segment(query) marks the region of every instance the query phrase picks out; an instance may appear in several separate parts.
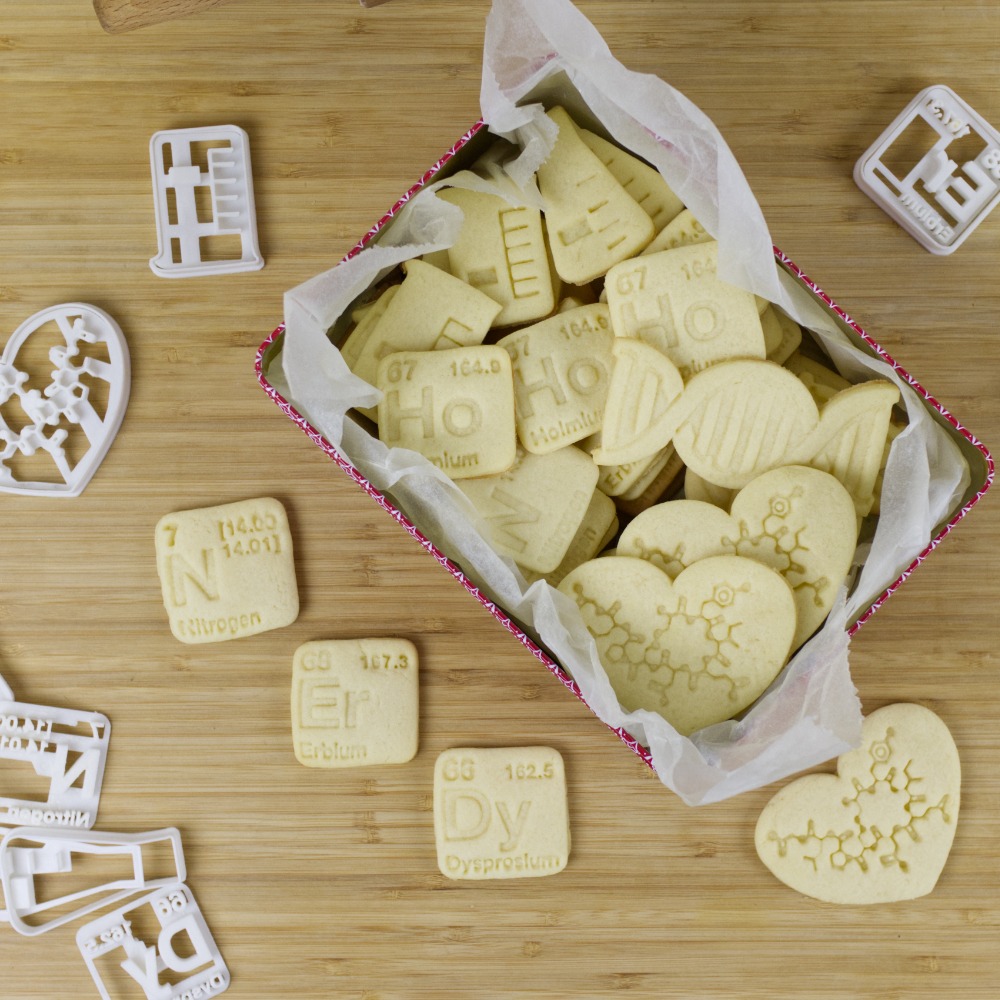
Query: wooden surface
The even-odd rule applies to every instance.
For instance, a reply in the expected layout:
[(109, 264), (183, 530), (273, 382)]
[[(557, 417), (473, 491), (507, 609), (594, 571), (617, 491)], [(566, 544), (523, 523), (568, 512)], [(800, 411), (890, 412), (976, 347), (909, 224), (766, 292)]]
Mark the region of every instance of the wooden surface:
[[(87, 300), (113, 313), (129, 336), (134, 369), (131, 403), (121, 433), (90, 487), (75, 501), (0, 496), (0, 670), (21, 700), (104, 711), (114, 726), (99, 826), (118, 831), (178, 825), (186, 847), (190, 882), (233, 974), (232, 998), (380, 999), (613, 997), (980, 998), (995, 996), (1000, 905), (1000, 719), (996, 555), (1000, 508), (991, 493), (855, 638), (851, 667), (866, 709), (908, 699), (933, 707), (953, 730), (964, 765), (963, 809), (952, 857), (934, 894), (919, 901), (867, 909), (820, 905), (780, 885), (755, 858), (753, 823), (774, 787), (696, 811), (684, 806), (270, 403), (253, 378), (255, 348), (282, 318), (282, 292), (334, 263), (477, 116), (485, 0), (400, 0), (367, 12), (353, 0), (236, 0), (206, 12), (113, 38), (103, 32), (89, 0), (5, 0), (0, 35), (0, 326), (4, 337), (32, 312), (62, 301)], [(761, 201), (775, 241), (988, 445), (1000, 443), (999, 212), (951, 258), (933, 258), (892, 223), (852, 184), (852, 163), (919, 88), (944, 81), (994, 123), (1000, 123), (1000, 6), (975, 2), (663, 2), (580, 0), (625, 65), (665, 77), (710, 114), (731, 143)], [(202, 647), (181, 645), (168, 630), (153, 558), (153, 527), (162, 513), (262, 495), (280, 497), (290, 513), (303, 608), (295, 625), (252, 638)], [(436, 755), (448, 746), (547, 743), (565, 755), (574, 847), (565, 873), (517, 883), (453, 884), (436, 872), (430, 782)], [(423, 660), (421, 749), (411, 765), (325, 774), (300, 767), (291, 751), (288, 701), (292, 650), (306, 639), (401, 634), (417, 643)], [(157, 129), (232, 122), (250, 132), (264, 268), (260, 273), (168, 281), (147, 267), (156, 247), (147, 148)], [(61, 1000), (97, 996), (68, 927), (33, 940), (0, 932), (0, 995), (11, 1000)]]

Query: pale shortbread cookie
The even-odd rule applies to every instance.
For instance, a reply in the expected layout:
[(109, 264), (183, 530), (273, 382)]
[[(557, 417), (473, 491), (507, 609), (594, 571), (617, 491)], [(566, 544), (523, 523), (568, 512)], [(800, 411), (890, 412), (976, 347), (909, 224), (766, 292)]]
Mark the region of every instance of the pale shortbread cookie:
[(840, 482), (829, 474), (808, 467), (788, 466), (767, 472), (754, 479), (735, 496), (729, 514), (710, 504), (688, 499), (662, 503), (638, 515), (624, 530), (618, 544), (618, 554), (646, 559), (674, 578), (691, 564), (713, 555), (732, 554), (752, 559), (780, 573), (794, 593), (797, 625), (792, 648), (800, 646), (826, 618), (840, 586), (845, 582), (856, 546), (858, 524), (852, 499)]
[(374, 301), (356, 309), (352, 314), (355, 326), (341, 347), (341, 352), (345, 362), (352, 371), (356, 369), (359, 357), (367, 340), (384, 314), (389, 304), (401, 286), (392, 284)]
[(274, 498), (259, 498), (206, 508), (176, 512), (162, 517), (155, 528), (155, 549), (158, 574), (172, 633), (182, 642), (193, 644), (223, 641), (251, 635), (292, 624), (298, 616), (299, 604), (290, 530), (284, 506)]
[(624, 189), (649, 216), (657, 234), (684, 209), (683, 204), (667, 183), (658, 170), (595, 133), (578, 127), (578, 133), (583, 141), (598, 157)]
[(842, 389), (849, 387), (851, 383), (832, 368), (803, 354), (797, 350), (783, 362), (784, 366), (795, 373), (811, 391), (819, 404), (826, 401), (834, 394)]
[(643, 511), (671, 496), (681, 488), (684, 469), (683, 463), (670, 446), (670, 458), (652, 481), (641, 490), (637, 487), (618, 498), (616, 504), (621, 513), (632, 516), (636, 516)]
[(880, 708), (864, 719), (860, 746), (839, 757), (837, 774), (813, 774), (797, 779), (780, 790), (763, 809), (755, 829), (755, 848), (764, 865), (782, 882), (802, 894), (830, 903), (859, 904), (888, 903), (922, 897), (933, 890), (948, 859), (956, 829), (960, 805), (961, 768), (958, 752), (950, 732), (940, 718), (923, 706), (903, 703)]
[(727, 511), (737, 490), (718, 486), (709, 482), (686, 466), (684, 472), (684, 489), (685, 499), (700, 501), (708, 503)]
[(570, 849), (570, 829), (564, 765), (560, 754), (547, 746), (507, 748), (453, 748), (439, 755), (435, 766), (433, 789), (435, 837), (439, 870), (448, 878), (462, 880), (506, 879), (552, 875), (566, 868)]
[(585, 626), (595, 639), (600, 660), (623, 707), (629, 711), (644, 709), (659, 713), (684, 736), (735, 716), (759, 697), (785, 664), (795, 629), (795, 606), (790, 588), (777, 573), (752, 560), (730, 555), (705, 558), (682, 572), (675, 581), (646, 560), (617, 555), (613, 558), (598, 558), (580, 566), (564, 579), (558, 589), (578, 603)]
[(595, 490), (581, 523), (558, 567), (550, 573), (542, 574), (522, 568), (522, 572), (529, 584), (543, 578), (552, 586), (556, 587), (571, 570), (597, 556), (617, 533), (619, 525), (616, 504), (600, 490)]
[(617, 336), (637, 339), (657, 349), (674, 363), (685, 380), (713, 364), (734, 358), (765, 358), (764, 336), (754, 297), (751, 293), (717, 279), (718, 243), (714, 242), (687, 246), (626, 261), (612, 267), (605, 278), (612, 324)]
[(448, 249), (438, 250), (423, 254), (420, 258), (422, 261), (450, 274), (450, 261)]
[[(482, 342), (501, 306), (491, 298), (457, 278), (419, 259), (404, 262), (406, 277), (360, 345), (352, 371), (365, 381), (374, 385), (379, 362), (389, 354), (407, 351), (430, 351), (477, 345)], [(355, 350), (349, 340), (344, 346), (346, 355), (352, 356)]]
[(620, 494), (621, 499), (629, 501), (635, 500), (645, 493), (657, 482), (668, 482), (681, 471), (682, 465), (672, 445), (668, 445), (656, 455), (654, 460), (634, 482)]
[(802, 338), (801, 328), (796, 322), (769, 303), (760, 317), (765, 343), (766, 360), (782, 365), (800, 346)]
[(519, 440), (525, 449), (537, 454), (544, 454), (581, 440), (599, 430), (603, 421), (615, 340), (605, 304), (592, 304), (562, 313), (510, 334), (497, 343), (509, 353), (513, 367), (516, 421)]
[(685, 209), (677, 215), (661, 230), (650, 244), (641, 252), (641, 256), (677, 248), (683, 246), (712, 242), (714, 238), (709, 234), (689, 209)]
[(323, 640), (307, 642), (296, 649), (293, 659), (291, 699), (292, 732), (295, 757), (307, 767), (338, 768), (410, 761), (416, 753), (418, 741), (418, 705), (419, 693), (417, 648), (409, 641), (398, 638), (368, 638), (353, 640)]
[(534, 322), (552, 313), (556, 304), (540, 210), (527, 206), (516, 206), (497, 195), (459, 188), (448, 188), (437, 192), (438, 197), (462, 209), (464, 219), (458, 238), (447, 251), (450, 273), (499, 302), (502, 308), (492, 321), (493, 327)]
[(679, 401), (662, 416), (661, 433), (673, 430), (672, 443), (686, 465), (704, 479), (720, 487), (740, 488), (761, 473), (786, 464), (810, 465), (833, 474), (850, 492), (860, 517), (869, 513), (893, 406), (899, 399), (899, 389), (889, 382), (876, 380), (842, 389), (819, 410), (808, 389), (793, 372), (767, 361), (739, 360), (719, 363), (692, 377)]
[[(618, 497), (634, 489), (642, 480), (654, 478), (675, 452), (671, 444), (666, 447), (642, 459), (631, 462), (599, 467), (598, 488), (610, 497)], [(602, 436), (597, 434), (581, 443), (581, 447), (591, 452), (597, 450), (601, 445)]]
[(550, 155), (537, 171), (538, 186), (545, 205), (545, 224), (555, 269), (564, 281), (580, 285), (603, 275), (613, 265), (634, 255), (652, 240), (655, 229), (650, 218), (581, 139), (573, 122), (562, 108), (553, 108), (547, 115), (558, 127), (558, 136)]
[(668, 358), (642, 341), (629, 338), (615, 338), (612, 349), (614, 361), (601, 432), (601, 444), (592, 453), (595, 461), (602, 466), (620, 465), (642, 460), (658, 453), (669, 443), (677, 422), (673, 415), (674, 405), (682, 396), (684, 385), (680, 372)]
[(449, 350), (390, 354), (379, 363), (374, 384), (384, 393), (378, 405), (379, 437), (386, 445), (416, 450), (452, 479), (493, 475), (512, 467), (516, 452), (513, 380), (508, 353), (497, 346), (479, 346)]
[(536, 455), (517, 448), (517, 460), (510, 469), (500, 475), (460, 481), (458, 485), (486, 522), (494, 548), (527, 569), (544, 575), (558, 569), (589, 508), (598, 476), (597, 466), (583, 451), (571, 445), (545, 455)]

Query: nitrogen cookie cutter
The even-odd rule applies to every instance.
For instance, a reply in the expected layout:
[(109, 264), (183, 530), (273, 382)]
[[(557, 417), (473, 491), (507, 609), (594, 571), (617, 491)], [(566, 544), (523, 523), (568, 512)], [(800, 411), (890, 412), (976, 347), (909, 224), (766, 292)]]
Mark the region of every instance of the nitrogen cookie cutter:
[[(0, 356), (0, 406), (14, 400), (27, 420), (9, 424), (0, 410), (0, 492), (37, 496), (79, 496), (105, 457), (122, 423), (130, 394), (131, 366), (127, 344), (118, 323), (105, 311), (86, 303), (67, 303), (47, 308), (26, 319), (13, 333)], [(32, 378), (20, 359), (22, 348), (31, 341), (45, 342), (54, 323), (65, 343), (48, 349), (53, 368), (43, 389), (28, 386)], [(43, 452), (51, 459), (51, 480), (20, 478), (12, 464), (21, 456), (29, 458)], [(75, 442), (71, 435), (87, 440), (82, 455), (74, 462)], [(100, 392), (91, 397), (91, 386), (104, 384)], [(106, 402), (97, 401), (100, 395), (106, 396)]]
[(930, 252), (941, 256), (953, 253), (1000, 201), (1000, 133), (946, 85), (933, 85), (920, 92), (857, 162), (853, 171), (856, 184), (892, 218)]
[(150, 260), (150, 267), (158, 276), (174, 278), (259, 270), (265, 264), (259, 251), (248, 133), (234, 125), (159, 131), (150, 138), (150, 155), (159, 253)]

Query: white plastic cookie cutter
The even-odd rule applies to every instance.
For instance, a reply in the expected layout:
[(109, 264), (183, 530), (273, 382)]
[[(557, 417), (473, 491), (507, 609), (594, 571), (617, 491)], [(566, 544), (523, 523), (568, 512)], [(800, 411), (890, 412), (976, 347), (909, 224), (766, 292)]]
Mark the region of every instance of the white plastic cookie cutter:
[[(97, 832), (79, 833), (68, 830), (44, 830), (25, 826), (8, 831), (0, 843), (0, 878), (7, 906), (7, 915), (13, 928), (25, 936), (35, 936), (141, 892), (168, 886), (184, 880), (186, 871), (179, 830), (171, 828), (137, 834)], [(88, 867), (88, 858), (100, 874), (93, 881), (62, 895), (39, 895), (40, 875), (45, 881), (45, 888), (50, 891), (48, 880), (52, 875), (66, 875), (68, 884), (79, 887), (83, 869)], [(149, 878), (147, 869), (163, 864), (163, 860), (144, 858), (143, 848), (169, 848), (171, 870), (161, 877)], [(107, 858), (118, 859), (129, 874), (110, 880), (107, 876)], [(53, 910), (57, 911), (48, 921), (28, 923), (26, 919)], [(74, 909), (68, 909), (69, 904), (89, 900)]]
[(49, 780), (45, 796), (35, 800), (25, 797), (30, 779), (23, 778), (17, 783), (21, 796), (6, 795), (0, 789), (0, 827), (17, 826), (88, 829), (95, 825), (112, 725), (107, 717), (99, 713), (22, 703), (12, 701), (0, 701), (0, 761), (23, 763), (36, 777)]
[[(129, 986), (137, 985), (148, 1000), (181, 1000), (214, 997), (224, 992), (230, 984), (230, 974), (191, 890), (185, 885), (177, 884), (157, 891), (125, 905), (86, 924), (77, 932), (77, 943), (103, 1000), (125, 996)], [(104, 978), (115, 974), (113, 994)], [(134, 982), (128, 983), (125, 974)]]
[(159, 253), (149, 261), (151, 268), (158, 276), (171, 278), (250, 271), (262, 269), (264, 262), (259, 250), (248, 136), (244, 129), (231, 125), (159, 131), (149, 142)]
[[(56, 305), (34, 314), (17, 328), (0, 356), (0, 491), (35, 496), (79, 496), (107, 454), (124, 416), (130, 392), (130, 356), (121, 328), (110, 315), (95, 306), (79, 303)], [(43, 390), (28, 387), (31, 377), (20, 358), (22, 348), (36, 336), (41, 344), (49, 337), (53, 322), (66, 344), (51, 347), (48, 356), (54, 367)], [(20, 455), (30, 458), (40, 452), (49, 454), (61, 481), (18, 479), (9, 464)], [(19, 424), (12, 425), (4, 415), (3, 405), (16, 400), (21, 414), (13, 413)], [(82, 434), (88, 445), (76, 462), (71, 456), (79, 451), (71, 434)], [(92, 386), (100, 390), (92, 397)]]
[(853, 176), (858, 186), (925, 248), (936, 255), (952, 254), (1000, 201), (1000, 134), (947, 86), (937, 85), (923, 89), (856, 163)]

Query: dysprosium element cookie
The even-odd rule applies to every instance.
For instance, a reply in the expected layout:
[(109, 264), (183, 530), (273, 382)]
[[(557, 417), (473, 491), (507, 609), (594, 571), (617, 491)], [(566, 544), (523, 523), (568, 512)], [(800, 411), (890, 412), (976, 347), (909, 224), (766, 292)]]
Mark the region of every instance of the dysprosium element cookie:
[(638, 515), (623, 532), (617, 547), (619, 555), (647, 559), (673, 578), (696, 561), (713, 555), (733, 554), (759, 561), (782, 575), (795, 597), (797, 625), (792, 648), (800, 646), (824, 620), (849, 570), (856, 545), (857, 519), (852, 499), (840, 482), (829, 474), (808, 467), (790, 466), (763, 473), (740, 491), (733, 500), (730, 514), (712, 505), (693, 500), (680, 500), (659, 504)]
[(571, 846), (565, 774), (561, 754), (546, 746), (508, 748), (455, 748), (443, 752), (436, 761), (433, 786), (434, 823), (438, 865), (442, 873), (452, 879), (484, 880), (544, 876), (564, 870)]
[(810, 774), (782, 788), (763, 810), (756, 825), (755, 842), (758, 856), (777, 878), (800, 893), (831, 903), (858, 904), (884, 903), (921, 897), (933, 890), (949, 856), (959, 815), (961, 772), (957, 749), (948, 728), (933, 712), (917, 704), (894, 704), (873, 712), (863, 723), (861, 746), (839, 757), (837, 774)]
[(629, 711), (642, 708), (657, 712), (684, 735), (732, 717), (756, 700), (783, 667), (789, 652), (796, 622), (792, 592), (779, 574), (752, 560), (730, 555), (706, 558), (683, 571), (675, 581), (646, 560), (617, 556), (592, 560), (570, 573), (557, 588), (577, 603), (586, 626), (595, 639), (600, 660), (623, 707)]

